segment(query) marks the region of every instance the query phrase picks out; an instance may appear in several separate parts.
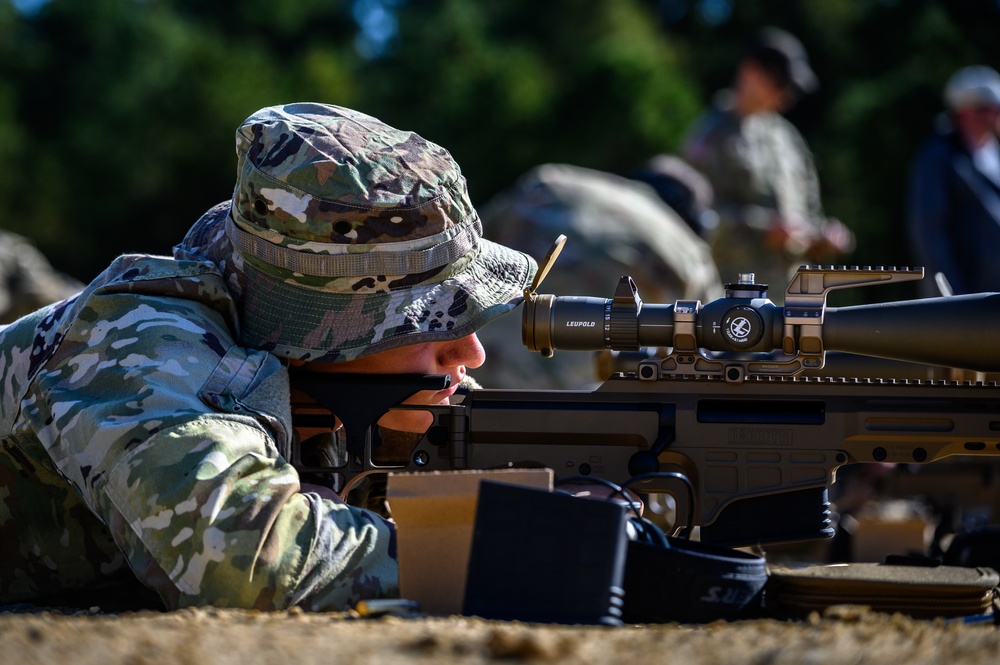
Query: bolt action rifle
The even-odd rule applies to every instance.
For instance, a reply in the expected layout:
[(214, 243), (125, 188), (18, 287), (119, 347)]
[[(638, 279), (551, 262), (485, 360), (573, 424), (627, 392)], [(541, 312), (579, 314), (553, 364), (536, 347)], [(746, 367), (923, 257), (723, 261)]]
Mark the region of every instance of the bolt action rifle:
[[(828, 308), (830, 290), (923, 278), (922, 268), (801, 266), (786, 288), (783, 307), (773, 304), (751, 273), (726, 286), (726, 297), (707, 303), (681, 300), (671, 304), (643, 304), (630, 277), (622, 277), (613, 298), (542, 295), (535, 290), (561, 249), (562, 236), (524, 296), (522, 343), (546, 357), (558, 350), (613, 350), (664, 349), (664, 354), (639, 360), (631, 371), (618, 371), (594, 390), (470, 390), (458, 404), (433, 406), (398, 405), (417, 390), (442, 390), (450, 384), (447, 376), (294, 374), (293, 421), (301, 439), (332, 430), (336, 413), (346, 432), (346, 457), (317, 466), (303, 461), (301, 444), (293, 448), (293, 463), (305, 472), (324, 472), (343, 495), (362, 477), (382, 472), (545, 466), (557, 476), (589, 476), (624, 484), (641, 493), (667, 492), (677, 502), (677, 527), (701, 527), (702, 541), (735, 546), (833, 536), (827, 491), (841, 465), (868, 462), (924, 464), (950, 456), (1000, 455), (1000, 387), (995, 382), (823, 376), (828, 357), (836, 352), (985, 372), (1000, 371), (1000, 292)], [(433, 425), (393, 464), (378, 462), (378, 418), (391, 408), (420, 409), (433, 414)]]

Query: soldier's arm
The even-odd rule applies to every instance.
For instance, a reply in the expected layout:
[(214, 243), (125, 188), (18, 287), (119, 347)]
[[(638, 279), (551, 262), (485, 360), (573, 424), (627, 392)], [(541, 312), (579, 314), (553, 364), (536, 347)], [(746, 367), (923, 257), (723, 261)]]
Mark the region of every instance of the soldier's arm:
[(156, 589), (169, 606), (211, 605), (268, 609), (299, 605), (311, 609), (342, 609), (360, 598), (396, 594), (397, 581), (392, 525), (377, 516), (300, 490), (298, 474), (279, 454), (277, 442), (286, 435), (279, 419), (265, 418), (253, 389), (282, 378), (283, 367), (265, 352), (248, 352), (235, 345), (222, 318), (198, 303), (178, 298), (159, 298), (109, 293), (90, 298), (89, 321), (78, 321), (34, 381), (24, 418), (37, 432), (56, 465), (110, 529), (140, 580)]

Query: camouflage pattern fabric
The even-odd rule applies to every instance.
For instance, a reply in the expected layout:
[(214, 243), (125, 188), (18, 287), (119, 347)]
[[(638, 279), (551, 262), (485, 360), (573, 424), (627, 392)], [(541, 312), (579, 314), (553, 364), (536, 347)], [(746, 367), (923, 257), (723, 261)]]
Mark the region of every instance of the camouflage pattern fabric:
[[(698, 120), (684, 141), (683, 156), (709, 178), (714, 189), (716, 209), (720, 216), (718, 228), (711, 240), (713, 257), (728, 282), (734, 280), (739, 272), (754, 272), (758, 281), (769, 284), (769, 297), (779, 304), (790, 276), (805, 261), (805, 253), (811, 242), (821, 236), (826, 219), (821, 207), (818, 178), (808, 146), (793, 125), (778, 113), (756, 113), (742, 119), (731, 109), (723, 94), (712, 109)], [(768, 240), (768, 231), (778, 219), (789, 229), (790, 236), (783, 246), (775, 247)]]
[[(644, 303), (672, 303), (678, 299), (713, 300), (723, 295), (722, 284), (707, 244), (646, 184), (604, 172), (563, 164), (542, 164), (523, 175), (514, 186), (481, 207), (486, 237), (542, 259), (560, 233), (569, 238), (554, 267), (539, 287), (540, 293), (611, 298), (622, 274), (632, 276)], [(599, 381), (593, 353), (557, 350), (548, 360), (521, 345), (521, 316), (506, 316), (495, 321), (478, 332), (487, 354), (486, 364), (472, 373), (487, 388), (537, 388), (570, 389), (592, 387)]]
[(84, 285), (54, 269), (47, 259), (29, 240), (14, 233), (0, 231), (0, 324), (9, 323), (46, 305), (69, 297), (83, 289)]
[(170, 257), (122, 256), (77, 297), (45, 308), (0, 330), (0, 441), (0, 603), (115, 584), (129, 570), (170, 608), (206, 605), (269, 609), (295, 605), (314, 610), (341, 610), (361, 599), (398, 594), (394, 526), (379, 515), (325, 498), (326, 492), (304, 488), (289, 460), (292, 435), (289, 376), (284, 360), (341, 361), (403, 345), (460, 338), (516, 306), (536, 267), (529, 257), (485, 240), (457, 165), (443, 148), (349, 109), (319, 104), (294, 104), (265, 109), (251, 116), (237, 131), (238, 180), (233, 199), (206, 212)]
[(394, 527), (375, 514), (301, 492), (297, 474), (285, 460), (291, 429), (287, 370), (274, 355), (236, 344), (237, 312), (220, 273), (211, 263), (139, 256), (121, 257), (77, 298), (45, 308), (0, 331), (0, 357), (2, 450), (0, 461), (0, 603), (29, 599), (60, 591), (95, 588), (114, 583), (129, 571), (159, 594), (167, 608), (208, 605), (271, 609), (296, 605), (315, 610), (342, 609), (359, 599), (397, 594)]
[(408, 344), (462, 338), (517, 305), (536, 268), (531, 258), (483, 239), (480, 219), (469, 199), (465, 179), (449, 152), (411, 132), (398, 130), (362, 113), (330, 105), (302, 103), (264, 109), (249, 117), (237, 131), (237, 184), (232, 201), (210, 210), (174, 251), (180, 258), (208, 258), (221, 267), (237, 303), (241, 320), (240, 341), (290, 359), (338, 362)]

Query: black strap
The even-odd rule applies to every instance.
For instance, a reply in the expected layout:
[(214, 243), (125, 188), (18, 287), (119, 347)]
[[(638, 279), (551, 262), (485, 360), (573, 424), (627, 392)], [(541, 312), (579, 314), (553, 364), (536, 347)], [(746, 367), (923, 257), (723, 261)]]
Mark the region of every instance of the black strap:
[(636, 541), (629, 542), (626, 563), (624, 585), (625, 590), (624, 619), (628, 622), (707, 622), (719, 619), (733, 620), (759, 616), (763, 592), (768, 576), (765, 558), (745, 552), (705, 543), (677, 538), (668, 538), (668, 548)]

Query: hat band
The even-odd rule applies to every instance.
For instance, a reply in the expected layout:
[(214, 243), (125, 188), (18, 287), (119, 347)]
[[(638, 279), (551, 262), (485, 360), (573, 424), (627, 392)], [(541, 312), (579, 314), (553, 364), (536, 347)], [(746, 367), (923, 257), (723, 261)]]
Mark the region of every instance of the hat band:
[(234, 221), (232, 216), (227, 216), (226, 231), (235, 248), (242, 254), (255, 257), (268, 264), (299, 274), (321, 277), (344, 277), (378, 275), (406, 275), (424, 273), (452, 263), (477, 247), (482, 231), (478, 218), (457, 231), (454, 236), (425, 250), (412, 250), (401, 252), (378, 250), (334, 255), (305, 252), (274, 244), (242, 229)]

